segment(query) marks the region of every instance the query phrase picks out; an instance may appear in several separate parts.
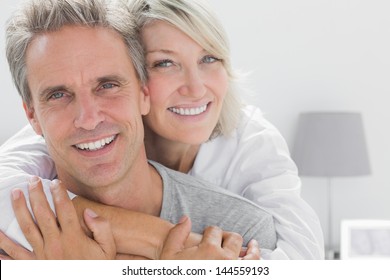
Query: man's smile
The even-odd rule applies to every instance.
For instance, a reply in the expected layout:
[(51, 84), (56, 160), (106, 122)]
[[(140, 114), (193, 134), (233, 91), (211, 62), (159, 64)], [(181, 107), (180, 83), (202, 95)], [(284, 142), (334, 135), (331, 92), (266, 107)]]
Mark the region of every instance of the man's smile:
[(75, 147), (81, 150), (94, 151), (99, 150), (103, 148), (113, 142), (116, 137), (116, 135), (112, 135), (114, 136), (107, 137), (96, 141), (78, 144), (75, 145)]

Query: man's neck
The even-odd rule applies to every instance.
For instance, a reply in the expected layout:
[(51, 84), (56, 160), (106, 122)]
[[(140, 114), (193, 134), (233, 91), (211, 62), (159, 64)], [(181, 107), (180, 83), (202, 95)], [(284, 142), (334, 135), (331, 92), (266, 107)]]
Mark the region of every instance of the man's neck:
[(153, 166), (149, 164), (144, 153), (142, 153), (140, 158), (135, 162), (131, 169), (122, 180), (112, 185), (93, 187), (86, 186), (70, 177), (63, 174), (59, 171), (59, 179), (67, 186), (68, 190), (76, 194), (91, 200), (104, 204), (123, 208), (148, 214), (156, 216), (159, 216), (161, 210), (163, 194), (163, 182), (158, 172)]

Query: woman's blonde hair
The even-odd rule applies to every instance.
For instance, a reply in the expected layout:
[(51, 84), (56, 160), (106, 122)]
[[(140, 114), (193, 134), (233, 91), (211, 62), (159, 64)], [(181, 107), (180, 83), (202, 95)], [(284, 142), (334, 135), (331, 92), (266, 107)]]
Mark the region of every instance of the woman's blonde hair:
[(137, 25), (140, 33), (144, 26), (156, 20), (160, 20), (169, 23), (183, 32), (210, 53), (221, 59), (229, 78), (229, 86), (218, 122), (210, 138), (213, 138), (219, 135), (229, 135), (236, 127), (239, 120), (241, 107), (242, 105), (240, 99), (237, 95), (237, 76), (232, 67), (230, 57), (230, 49), (227, 35), (217, 17), (207, 3), (201, 0), (128, 0), (129, 7), (136, 19)]

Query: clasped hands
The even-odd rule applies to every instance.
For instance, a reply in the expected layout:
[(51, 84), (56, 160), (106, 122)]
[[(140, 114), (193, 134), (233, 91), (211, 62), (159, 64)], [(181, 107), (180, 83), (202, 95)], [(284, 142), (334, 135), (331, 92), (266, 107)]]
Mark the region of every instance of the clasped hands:
[[(80, 222), (77, 212), (64, 187), (60, 181), (56, 180), (52, 181), (50, 188), (52, 194), (57, 217), (51, 209), (44, 193), (41, 181), (38, 177), (33, 177), (29, 183), (29, 198), (31, 207), (35, 220), (28, 208), (24, 194), (20, 189), (13, 189), (12, 194), (12, 204), (17, 219), (23, 233), (33, 249), (32, 252), (17, 244), (0, 231), (0, 248), (8, 255), (0, 255), (0, 259), (127, 259), (145, 259), (145, 257), (128, 254), (118, 254), (112, 230), (108, 220), (99, 216), (92, 210), (88, 208), (84, 209), (82, 217), (88, 230), (84, 230)], [(206, 228), (198, 244), (184, 247), (191, 230), (191, 221), (185, 215), (170, 231), (161, 249), (159, 259), (238, 259), (251, 260), (260, 259), (260, 252), (257, 241), (252, 240), (244, 250), (242, 247), (243, 238), (238, 234), (224, 231), (217, 227), (210, 227)]]

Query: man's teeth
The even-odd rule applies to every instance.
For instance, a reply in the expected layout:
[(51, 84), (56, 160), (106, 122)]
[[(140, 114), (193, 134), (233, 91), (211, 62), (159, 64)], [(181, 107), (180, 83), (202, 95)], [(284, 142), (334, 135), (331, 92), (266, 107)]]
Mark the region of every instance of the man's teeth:
[(198, 115), (206, 111), (207, 107), (207, 104), (200, 107), (194, 108), (175, 108), (173, 107), (169, 108), (170, 111), (177, 114), (187, 116), (193, 116)]
[(98, 150), (109, 144), (114, 140), (115, 136), (111, 136), (104, 139), (99, 140), (94, 142), (78, 144), (75, 146), (79, 149), (84, 150), (88, 150), (93, 151)]

